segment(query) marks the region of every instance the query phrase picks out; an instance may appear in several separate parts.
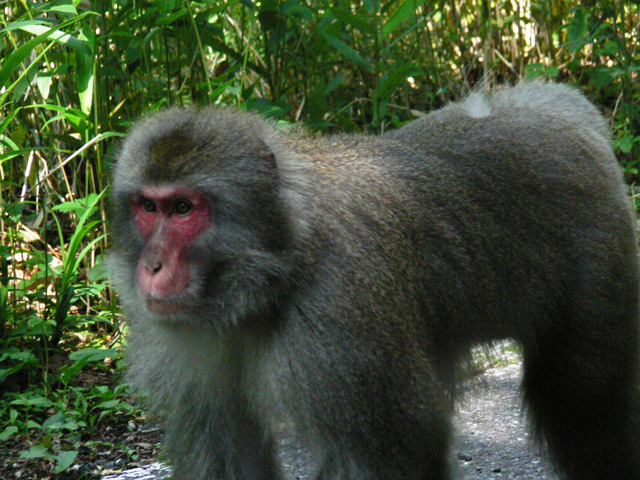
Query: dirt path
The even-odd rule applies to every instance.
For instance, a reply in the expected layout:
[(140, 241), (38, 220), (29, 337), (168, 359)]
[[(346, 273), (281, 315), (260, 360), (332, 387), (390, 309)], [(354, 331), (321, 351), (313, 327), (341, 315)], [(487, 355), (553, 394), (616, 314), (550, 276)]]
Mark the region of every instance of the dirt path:
[(530, 437), (525, 428), (526, 422), (521, 412), (521, 399), (519, 388), (521, 364), (511, 364), (491, 369), (482, 376), (479, 385), (471, 389), (458, 406), (454, 422), (456, 430), (456, 443), (453, 450), (457, 457), (453, 463), (457, 468), (453, 477), (460, 480), (520, 479), (525, 480), (556, 480), (560, 478), (554, 471), (547, 459), (541, 456), (531, 444)]
[[(530, 480), (560, 480), (548, 462), (532, 448), (529, 436), (525, 429), (525, 420), (520, 411), (521, 398), (519, 392), (520, 364), (511, 364), (490, 369), (469, 390), (458, 406), (454, 421), (456, 431), (452, 465), (454, 469), (453, 476), (456, 480), (496, 480), (507, 479)], [(308, 455), (296, 447), (295, 439), (286, 438), (281, 441), (282, 459), (289, 480), (307, 480), (309, 468)], [(106, 480), (162, 480), (169, 472), (157, 465), (128, 471), (118, 476), (103, 477)]]

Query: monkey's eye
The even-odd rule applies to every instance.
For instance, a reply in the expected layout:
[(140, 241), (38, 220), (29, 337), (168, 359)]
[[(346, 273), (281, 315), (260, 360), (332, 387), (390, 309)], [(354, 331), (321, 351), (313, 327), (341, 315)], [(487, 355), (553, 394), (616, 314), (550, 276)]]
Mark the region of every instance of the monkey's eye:
[(189, 200), (182, 198), (175, 200), (173, 209), (174, 213), (181, 215), (187, 214), (192, 209), (193, 205)]
[(140, 199), (140, 205), (145, 212), (151, 213), (156, 211), (156, 206), (154, 202), (149, 199), (143, 197), (143, 198)]

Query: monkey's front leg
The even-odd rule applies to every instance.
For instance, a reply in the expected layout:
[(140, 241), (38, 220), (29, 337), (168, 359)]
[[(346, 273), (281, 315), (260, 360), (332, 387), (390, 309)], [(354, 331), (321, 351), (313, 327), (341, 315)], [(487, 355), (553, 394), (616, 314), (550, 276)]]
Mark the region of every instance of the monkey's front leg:
[(167, 422), (170, 429), (167, 433), (167, 449), (169, 456), (174, 462), (174, 480), (216, 480), (220, 479), (265, 480), (283, 479), (283, 475), (277, 461), (275, 442), (250, 411), (246, 402), (236, 397), (225, 398), (222, 405), (204, 407), (201, 403), (205, 399), (194, 396), (185, 399), (177, 419)]

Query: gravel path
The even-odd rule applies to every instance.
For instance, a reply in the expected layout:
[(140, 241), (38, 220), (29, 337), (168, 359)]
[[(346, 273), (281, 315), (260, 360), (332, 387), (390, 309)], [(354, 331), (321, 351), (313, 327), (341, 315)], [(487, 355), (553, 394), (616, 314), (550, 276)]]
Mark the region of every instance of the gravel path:
[[(540, 456), (531, 445), (530, 438), (524, 427), (525, 421), (520, 409), (521, 399), (519, 392), (521, 364), (509, 364), (488, 370), (465, 395), (458, 406), (454, 420), (456, 439), (452, 449), (455, 480), (496, 480), (507, 479), (530, 480), (560, 480), (547, 460)], [(295, 439), (282, 439), (282, 460), (290, 480), (307, 480), (308, 456), (295, 446)], [(148, 467), (126, 471), (118, 476), (107, 476), (103, 480), (162, 480), (170, 473), (166, 467), (156, 464)]]
[(539, 480), (559, 480), (559, 476), (555, 473), (548, 460), (540, 455), (532, 444), (530, 437), (525, 428), (527, 422), (521, 412), (521, 397), (519, 391), (521, 364), (512, 364), (490, 369), (481, 377), (480, 385), (468, 392), (458, 406), (454, 421), (456, 432), (456, 443), (453, 450), (458, 458), (452, 463), (457, 467), (453, 477), (460, 480), (494, 480), (504, 479)]

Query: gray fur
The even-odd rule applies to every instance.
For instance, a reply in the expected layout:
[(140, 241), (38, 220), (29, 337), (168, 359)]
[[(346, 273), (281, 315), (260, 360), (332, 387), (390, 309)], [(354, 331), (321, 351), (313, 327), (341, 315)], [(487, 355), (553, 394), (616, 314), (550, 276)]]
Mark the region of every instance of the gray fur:
[[(525, 359), (524, 397), (537, 437), (549, 443), (552, 457), (568, 480), (636, 480), (640, 472), (640, 439), (638, 390), (638, 268), (635, 221), (613, 152), (605, 120), (576, 89), (537, 82), (476, 94), (383, 136), (341, 135), (315, 138), (300, 131), (282, 131), (258, 116), (215, 107), (199, 110), (170, 109), (137, 123), (121, 150), (114, 176), (112, 204), (115, 246), (111, 258), (113, 277), (128, 314), (130, 381), (150, 393), (150, 406), (166, 416), (168, 451), (178, 479), (276, 479), (283, 475), (275, 457), (274, 436), (284, 422), (295, 425), (314, 454), (316, 479), (448, 479), (449, 400), (458, 362), (474, 344), (512, 337), (522, 345)], [(213, 206), (212, 227), (194, 241), (191, 268), (195, 282), (189, 293), (193, 309), (160, 320), (146, 310), (133, 273), (144, 244), (132, 224), (127, 198), (145, 184), (181, 184), (206, 193)], [(269, 173), (274, 158), (278, 171)]]

